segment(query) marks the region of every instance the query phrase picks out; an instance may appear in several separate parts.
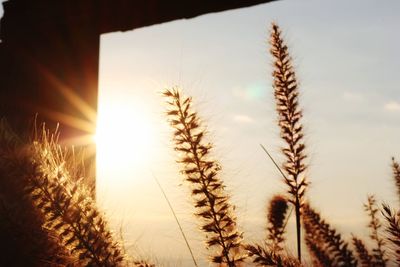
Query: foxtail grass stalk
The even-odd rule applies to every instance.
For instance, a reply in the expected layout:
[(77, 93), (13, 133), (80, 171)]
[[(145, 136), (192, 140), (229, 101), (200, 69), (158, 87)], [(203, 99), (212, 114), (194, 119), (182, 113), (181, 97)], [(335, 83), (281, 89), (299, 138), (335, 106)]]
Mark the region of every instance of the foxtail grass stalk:
[(396, 161), (394, 157), (392, 157), (392, 163), (393, 177), (395, 184), (397, 188), (397, 195), (400, 200), (400, 166), (398, 162)]
[(338, 266), (355, 267), (357, 266), (357, 262), (353, 255), (352, 251), (349, 248), (348, 244), (342, 239), (341, 235), (324, 220), (321, 217), (316, 211), (307, 204), (304, 204), (303, 209), (303, 214), (302, 218), (305, 231), (305, 240), (310, 252), (314, 259), (318, 261), (323, 266)]
[(352, 242), (356, 252), (359, 262), (361, 267), (369, 267), (374, 266), (373, 263), (373, 258), (370, 254), (364, 243), (361, 239), (357, 239), (359, 238), (353, 236), (352, 238)]
[(380, 235), (380, 229), (382, 226), (378, 216), (378, 208), (376, 204), (376, 200), (374, 196), (370, 195), (367, 199), (367, 203), (364, 204), (364, 208), (368, 215), (370, 219), (368, 226), (371, 232), (370, 237), (374, 242), (376, 246), (373, 250), (373, 261), (376, 266), (382, 266), (382, 267), (386, 266), (387, 261), (384, 248), (385, 243), (384, 239)]
[(386, 223), (385, 228), (387, 235), (387, 239), (389, 243), (392, 253), (392, 258), (396, 260), (397, 264), (400, 264), (400, 216), (399, 212), (394, 212), (387, 204), (383, 204), (382, 207), (382, 211), (381, 211), (385, 219)]
[(294, 70), (291, 62), (292, 60), (288, 52), (288, 49), (282, 38), (280, 29), (276, 24), (272, 24), (270, 43), (271, 47), (270, 51), (273, 57), (274, 70), (273, 73), (273, 80), (274, 94), (276, 102), (276, 108), (278, 115), (278, 124), (281, 130), (281, 136), (285, 144), (282, 151), (286, 159), (282, 167), (285, 173), (284, 180), (289, 188), (290, 202), (295, 206), (297, 247), (297, 255), (300, 262), (301, 260), (301, 210), (303, 203), (304, 194), (308, 184), (304, 173), (306, 169), (305, 160), (306, 156), (304, 152), (305, 148), (303, 140), (303, 127), (301, 123), (302, 111), (299, 107), (298, 102), (298, 84)]
[(175, 149), (179, 154), (179, 158), (178, 162), (182, 167), (182, 172), (186, 181), (191, 185), (192, 195), (197, 212), (195, 214), (202, 222), (201, 229), (206, 235), (206, 239), (207, 248), (214, 248), (218, 251), (212, 257), (212, 262), (220, 264), (225, 264), (230, 267), (234, 266), (243, 260), (241, 249), (241, 233), (237, 230), (236, 219), (233, 213), (233, 207), (229, 201), (229, 196), (225, 190), (225, 186), (219, 176), (221, 168), (217, 162), (210, 154), (212, 145), (205, 141), (205, 128), (201, 126), (201, 123), (196, 112), (192, 110), (192, 99), (189, 97), (183, 97), (177, 89), (167, 90), (162, 94), (166, 97), (169, 108), (167, 114), (170, 124), (174, 131), (173, 139), (175, 143)]

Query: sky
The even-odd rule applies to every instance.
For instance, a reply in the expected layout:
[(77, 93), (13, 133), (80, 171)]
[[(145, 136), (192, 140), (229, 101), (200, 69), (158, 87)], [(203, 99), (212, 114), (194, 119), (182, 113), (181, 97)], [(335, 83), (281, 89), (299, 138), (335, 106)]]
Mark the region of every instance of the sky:
[[(151, 128), (142, 126), (142, 136), (152, 136), (151, 141), (144, 138), (136, 146), (142, 161), (139, 165), (132, 160), (127, 180), (113, 181), (116, 193), (112, 193), (110, 182), (112, 172), (104, 177), (98, 177), (100, 194), (107, 192), (106, 209), (114, 214), (123, 213), (127, 240), (134, 240), (134, 244), (146, 255), (159, 257), (163, 263), (185, 262), (188, 254), (171, 213), (153, 177), (158, 179), (169, 197), (192, 242), (199, 259), (207, 253), (201, 249), (202, 234), (197, 232), (187, 186), (180, 175), (171, 142), (171, 131), (165, 121), (163, 100), (159, 92), (177, 85), (185, 94), (193, 97), (197, 110), (208, 126), (210, 140), (215, 144), (215, 155), (223, 166), (223, 178), (236, 206), (239, 225), (246, 240), (257, 241), (264, 230), (266, 202), (276, 193), (284, 193), (286, 188), (276, 169), (259, 146), (263, 144), (278, 160), (282, 160), (279, 150), (281, 144), (277, 127), (271, 76), (271, 58), (268, 52), (268, 35), (271, 22), (275, 21), (282, 29), (293, 59), (300, 85), (300, 104), (303, 109), (309, 167), (307, 175), (311, 184), (306, 196), (321, 214), (348, 238), (353, 233), (364, 237), (367, 219), (362, 207), (368, 194), (375, 194), (378, 200), (398, 205), (391, 176), (390, 161), (392, 155), (400, 159), (400, 97), (398, 71), (400, 67), (400, 37), (398, 33), (400, 5), (398, 1), (293, 1), (276, 2), (243, 9), (202, 16), (194, 19), (177, 21), (127, 32), (106, 34), (101, 37), (99, 115), (101, 120), (102, 105), (111, 105), (109, 100), (126, 102), (137, 108), (141, 118), (152, 122)], [(294, 242), (288, 242), (288, 248), (295, 250)]]
[[(279, 131), (277, 127), (271, 75), (272, 69), (268, 43), (270, 24), (274, 21), (280, 25), (292, 56), (300, 86), (300, 104), (303, 110), (308, 160), (307, 176), (311, 184), (305, 196), (320, 213), (347, 238), (352, 233), (366, 237), (365, 227), (368, 219), (362, 209), (368, 194), (375, 194), (377, 199), (398, 207), (394, 184), (391, 179), (390, 159), (393, 155), (400, 160), (400, 95), (398, 71), (400, 67), (399, 2), (395, 0), (343, 0), (333, 1), (311, 0), (305, 1), (285, 0), (248, 8), (201, 16), (190, 20), (181, 20), (131, 31), (106, 34), (101, 37), (98, 135), (98, 201), (117, 234), (122, 234), (129, 250), (162, 263), (166, 266), (186, 266), (190, 264), (189, 254), (170, 210), (155, 180), (159, 181), (172, 204), (195, 251), (195, 255), (204, 267), (207, 253), (203, 248), (203, 236), (194, 217), (188, 187), (180, 173), (171, 141), (172, 135), (164, 114), (166, 106), (160, 94), (163, 89), (178, 86), (187, 96), (192, 96), (197, 111), (207, 125), (210, 140), (215, 144), (214, 154), (223, 166), (222, 177), (236, 207), (239, 226), (247, 242), (260, 241), (264, 234), (267, 201), (276, 193), (283, 193), (287, 190), (277, 170), (260, 147), (262, 143), (281, 163)], [(288, 225), (289, 237), (288, 247), (295, 252), (293, 238), (294, 224)]]

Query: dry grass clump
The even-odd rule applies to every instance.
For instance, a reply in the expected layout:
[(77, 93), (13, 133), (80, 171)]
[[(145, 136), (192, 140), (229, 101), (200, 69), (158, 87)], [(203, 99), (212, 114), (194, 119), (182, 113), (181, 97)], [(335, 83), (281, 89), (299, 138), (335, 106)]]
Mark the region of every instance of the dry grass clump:
[[(272, 76), (278, 123), (283, 144), (284, 162), (281, 169), (266, 151), (279, 169), (288, 188), (288, 195), (274, 195), (267, 209), (267, 235), (260, 245), (243, 244), (242, 234), (238, 229), (233, 207), (221, 177), (221, 167), (212, 156), (212, 145), (206, 141), (206, 131), (192, 105), (192, 98), (183, 96), (177, 89), (165, 90), (163, 94), (168, 104), (167, 116), (173, 129), (174, 148), (178, 152), (181, 171), (190, 187), (195, 209), (195, 215), (201, 222), (201, 229), (206, 237), (206, 248), (212, 250), (211, 261), (219, 266), (243, 266), (248, 262), (257, 266), (307, 266), (302, 260), (301, 239), (302, 224), (304, 229), (304, 239), (314, 266), (369, 266), (373, 267), (390, 265), (395, 261), (400, 265), (400, 215), (385, 204), (379, 209), (375, 197), (371, 195), (364, 207), (369, 217), (370, 237), (375, 245), (369, 249), (363, 240), (353, 236), (351, 242), (354, 248), (354, 253), (342, 236), (305, 201), (305, 194), (308, 184), (305, 172), (307, 168), (303, 130), (301, 119), (303, 115), (298, 103), (299, 87), (289, 53), (277, 24), (272, 24), (270, 41), (274, 67)], [(0, 125), (0, 266), (125, 266), (154, 267), (155, 265), (143, 260), (130, 260), (119, 243), (115, 239), (95, 204), (93, 187), (87, 185), (83, 151), (60, 147), (57, 141), (57, 133), (51, 135), (45, 129), (35, 136), (33, 141), (27, 141), (14, 134), (3, 118)], [(285, 246), (285, 228), (290, 215), (289, 210), (292, 204), (295, 211), (296, 229), (297, 259), (292, 257)], [(400, 198), (400, 165), (392, 158), (393, 178)], [(180, 228), (190, 252), (190, 248), (182, 229)], [(192, 254), (194, 265), (198, 265)], [(383, 216), (381, 223), (379, 210)], [(381, 233), (383, 227), (385, 234)]]
[(33, 203), (26, 193), (25, 187), (28, 183), (29, 175), (35, 172), (35, 167), (32, 163), (32, 152), (29, 145), (27, 145), (13, 132), (4, 118), (0, 119), (0, 247), (1, 251), (0, 258), (0, 266), (61, 266), (73, 264), (75, 260), (70, 254), (68, 250), (58, 242), (58, 236), (49, 229), (42, 227), (46, 221), (46, 219)]
[(298, 102), (298, 84), (288, 51), (288, 47), (283, 41), (279, 27), (273, 23), (272, 26), (270, 40), (271, 47), (270, 51), (274, 59), (273, 84), (276, 103), (276, 110), (278, 114), (278, 124), (280, 128), (281, 136), (285, 144), (282, 151), (286, 159), (283, 165), (283, 171), (285, 172), (284, 179), (289, 188), (290, 201), (295, 207), (298, 258), (301, 262), (301, 210), (304, 200), (304, 194), (308, 184), (304, 173), (306, 169), (305, 161), (306, 157), (305, 151), (305, 145), (303, 139), (303, 127), (301, 123), (302, 111), (299, 107)]
[(206, 239), (207, 248), (214, 248), (215, 253), (212, 257), (212, 261), (219, 264), (223, 263), (229, 266), (234, 266), (243, 260), (243, 256), (241, 252), (241, 233), (237, 230), (236, 219), (233, 213), (233, 207), (229, 201), (229, 196), (222, 181), (219, 176), (221, 168), (215, 159), (212, 158), (211, 153), (212, 144), (205, 142), (205, 128), (201, 126), (201, 123), (196, 112), (192, 108), (192, 101), (190, 97), (183, 97), (177, 89), (165, 90), (163, 94), (166, 97), (169, 108), (167, 114), (170, 124), (174, 131), (173, 140), (175, 144), (175, 149), (179, 154), (179, 162), (182, 167), (182, 172), (186, 181), (191, 185), (192, 195), (196, 211), (195, 215), (202, 220), (201, 230), (206, 234)]
[(329, 225), (326, 221), (321, 218), (320, 214), (315, 211), (309, 204), (305, 204), (303, 208), (303, 218), (302, 216), (305, 232), (305, 240), (314, 262), (318, 266), (357, 266), (357, 262), (348, 246), (347, 242), (344, 241), (339, 233)]
[(118, 243), (114, 241), (110, 231), (108, 229), (105, 221), (99, 213), (92, 198), (90, 197), (91, 193), (82, 182), (83, 177), (78, 177), (72, 178), (69, 171), (64, 165), (69, 161), (68, 156), (57, 143), (56, 136), (49, 136), (45, 130), (39, 140), (34, 141), (32, 148), (33, 150), (33, 156), (32, 163), (35, 169), (33, 173), (29, 176), (26, 188), (36, 207), (42, 212), (46, 219), (46, 221), (43, 227), (50, 229), (60, 237), (60, 242), (70, 251), (72, 256), (76, 257), (81, 265), (90, 266), (114, 266), (121, 265), (125, 259)]
[(84, 182), (84, 167), (73, 149), (62, 148), (57, 142), (57, 134), (50, 135), (44, 128), (33, 141), (23, 141), (16, 136), (3, 120), (0, 126), (0, 240), (1, 247), (0, 266), (118, 266), (139, 265), (148, 264), (144, 262), (138, 263), (129, 261), (125, 256), (120, 246), (111, 233), (104, 218), (99, 212), (92, 197), (93, 192)]

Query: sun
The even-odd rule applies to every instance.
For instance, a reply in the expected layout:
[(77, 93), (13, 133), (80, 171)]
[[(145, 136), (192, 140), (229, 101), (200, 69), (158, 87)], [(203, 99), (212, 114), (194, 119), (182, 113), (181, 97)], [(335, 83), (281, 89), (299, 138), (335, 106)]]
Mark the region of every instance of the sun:
[(138, 104), (123, 102), (114, 103), (112, 102), (102, 102), (99, 108), (96, 133), (93, 138), (96, 144), (97, 150), (97, 170), (103, 172), (122, 172), (127, 169), (136, 167), (145, 162), (150, 157), (154, 134), (154, 130), (149, 119), (146, 115), (147, 113), (144, 107)]

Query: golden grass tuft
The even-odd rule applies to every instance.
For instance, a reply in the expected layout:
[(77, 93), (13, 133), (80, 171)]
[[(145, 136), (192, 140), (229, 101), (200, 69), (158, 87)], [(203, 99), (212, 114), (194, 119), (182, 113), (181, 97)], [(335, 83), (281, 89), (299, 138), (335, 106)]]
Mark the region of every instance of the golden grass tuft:
[(33, 141), (26, 141), (17, 137), (8, 126), (5, 121), (1, 121), (0, 126), (0, 240), (2, 254), (0, 258), (0, 266), (133, 266), (137, 266), (136, 262), (127, 260), (121, 247), (110, 231), (105, 220), (98, 210), (92, 197), (93, 193), (84, 180), (85, 169), (80, 158), (80, 153), (73, 149), (63, 148), (57, 142), (57, 133), (50, 135), (43, 125), (43, 131), (36, 134)]
[[(26, 190), (37, 208), (42, 212), (46, 219), (43, 227), (51, 230), (60, 237), (60, 241), (71, 253), (79, 262), (80, 265), (93, 266), (117, 266), (122, 264), (124, 260), (124, 256), (118, 243), (114, 241), (112, 234), (108, 229), (105, 221), (98, 211), (92, 198), (90, 190), (82, 183), (84, 177), (71, 177), (71, 173), (66, 167), (66, 162), (73, 162), (68, 158), (68, 154), (57, 143), (57, 135), (50, 135), (44, 129), (38, 140), (34, 141), (32, 147), (32, 163), (34, 167), (33, 173), (29, 176)], [(74, 174), (80, 173), (74, 170)]]
[(62, 266), (72, 264), (76, 262), (67, 249), (59, 243), (58, 236), (48, 229), (42, 227), (46, 219), (36, 207), (32, 201), (26, 194), (25, 187), (28, 182), (28, 177), (36, 170), (32, 163), (32, 155), (31, 146), (25, 142), (15, 134), (9, 126), (6, 120), (3, 117), (0, 121), (0, 247), (1, 251), (0, 260), (0, 266)]

